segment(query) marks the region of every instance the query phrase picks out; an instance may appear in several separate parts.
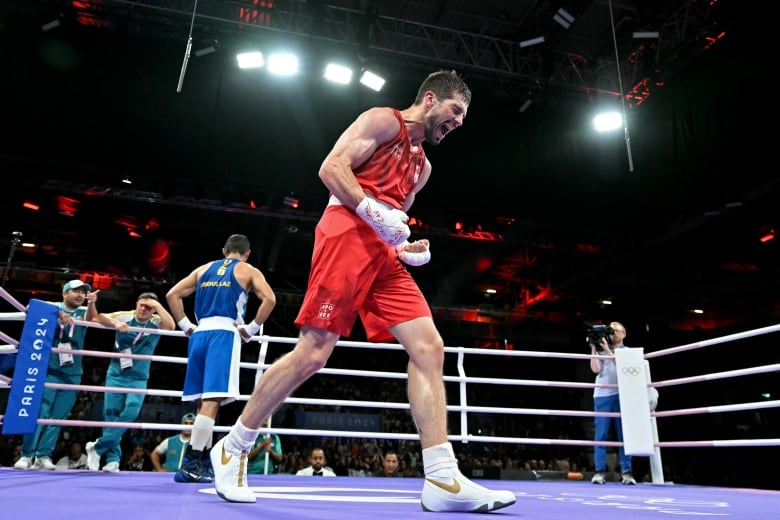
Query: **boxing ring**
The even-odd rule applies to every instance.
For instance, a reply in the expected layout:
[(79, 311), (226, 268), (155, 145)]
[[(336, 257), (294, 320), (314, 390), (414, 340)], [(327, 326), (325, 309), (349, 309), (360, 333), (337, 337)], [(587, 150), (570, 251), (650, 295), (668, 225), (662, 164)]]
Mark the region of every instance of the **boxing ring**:
[[(257, 504), (228, 503), (217, 497), (212, 484), (176, 484), (170, 473), (123, 471), (113, 474), (83, 470), (17, 470), (2, 466), (0, 470), (0, 517), (8, 519), (38, 517), (95, 519), (157, 516), (168, 519), (212, 519), (216, 514), (236, 518), (298, 519), (349, 520), (391, 514), (402, 518), (431, 517), (462, 518), (465, 513), (424, 513), (420, 506), (421, 480), (417, 478), (338, 477), (321, 480), (291, 475), (248, 475), (249, 483), (258, 498)], [(684, 450), (688, 453), (702, 447), (753, 448), (760, 461), (762, 448), (780, 447), (780, 438), (707, 439), (692, 441), (659, 441), (656, 420), (779, 408), (780, 401), (769, 400), (737, 404), (689, 407), (651, 412), (655, 452), (650, 456), (651, 480), (634, 486), (623, 486), (618, 482), (590, 485), (589, 475), (570, 473), (557, 481), (542, 477), (535, 480), (481, 480), (474, 474), (471, 478), (488, 487), (511, 490), (517, 497), (516, 505), (488, 514), (518, 518), (570, 519), (576, 515), (597, 513), (601, 519), (615, 520), (629, 514), (637, 518), (663, 518), (671, 515), (747, 519), (778, 518), (780, 492), (766, 489), (718, 487), (665, 481), (660, 450)], [(527, 392), (546, 390), (592, 393), (595, 383), (481, 376), (471, 374), (473, 358), (489, 356), (497, 368), (525, 358), (584, 363), (592, 356), (584, 354), (446, 347), (445, 384), (459, 397), (447, 404), (450, 426), (449, 440), (453, 443), (592, 447), (598, 444), (615, 448), (622, 443), (579, 439), (504, 436), (481, 434), (479, 417), (525, 416), (568, 417), (591, 422), (597, 414), (575, 403), (577, 410), (474, 405), (474, 389), (488, 387), (500, 395), (531, 387)], [(284, 436), (408, 440), (419, 440), (416, 432), (395, 433), (317, 429), (279, 428), (272, 425), (260, 431)], [(663, 390), (684, 385), (777, 373), (779, 363), (650, 382), (651, 387)], [(671, 356), (780, 332), (777, 325), (644, 354), (647, 363)], [(409, 410), (408, 403), (297, 397), (289, 397), (284, 404), (343, 409)], [(254, 339), (258, 344), (258, 362), (241, 362), (241, 369), (253, 371), (257, 379), (270, 364), (271, 352), (284, 353), (297, 339), (264, 335), (262, 330)], [(147, 422), (123, 423), (97, 421), (38, 419), (38, 424), (93, 428), (116, 426), (130, 429), (182, 431), (187, 426)], [(362, 379), (368, 386), (381, 379), (405, 381), (406, 372), (325, 368), (317, 374)], [(180, 391), (46, 383), (47, 387), (93, 392), (142, 393), (148, 396), (181, 397)], [(155, 363), (186, 364), (186, 357), (158, 355), (140, 356), (85, 349), (74, 354), (103, 358), (126, 357), (151, 360)], [(357, 349), (365, 353), (403, 351), (400, 345), (339, 341), (340, 349)], [(0, 313), (0, 321), (25, 321), (27, 308), (0, 287), (0, 296), (17, 311)], [(0, 329), (0, 355), (19, 353), (19, 342)], [(0, 374), (0, 392), (6, 392), (15, 385), (13, 379)], [(160, 334), (185, 338), (179, 331), (155, 331)], [(215, 432), (228, 432), (230, 425), (216, 425)], [(106, 328), (96, 323), (76, 322), (83, 326)]]

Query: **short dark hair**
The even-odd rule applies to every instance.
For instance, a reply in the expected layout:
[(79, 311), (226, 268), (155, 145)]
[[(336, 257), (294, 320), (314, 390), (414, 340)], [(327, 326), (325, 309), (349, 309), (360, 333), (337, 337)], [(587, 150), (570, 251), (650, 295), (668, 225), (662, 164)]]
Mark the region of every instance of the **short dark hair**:
[(250, 249), (250, 243), (248, 239), (245, 235), (239, 234), (232, 234), (227, 240), (224, 246), (225, 251), (229, 254), (229, 253), (233, 253), (246, 254)]
[(156, 301), (160, 301), (157, 295), (153, 292), (145, 292), (143, 293), (142, 293), (138, 296), (137, 301), (139, 301), (142, 299), (152, 299)]
[(426, 91), (433, 91), (439, 99), (451, 99), (457, 94), (461, 95), (466, 104), (470, 104), (471, 100), (471, 91), (459, 74), (453, 70), (449, 71), (442, 70), (429, 74), (420, 86), (414, 104), (417, 105), (422, 103)]

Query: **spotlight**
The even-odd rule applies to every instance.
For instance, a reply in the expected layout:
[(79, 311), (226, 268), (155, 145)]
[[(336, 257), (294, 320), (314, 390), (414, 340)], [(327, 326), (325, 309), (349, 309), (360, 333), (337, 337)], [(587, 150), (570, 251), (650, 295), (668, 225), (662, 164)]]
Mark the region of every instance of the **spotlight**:
[(559, 24), (567, 30), (574, 21), (574, 17), (570, 14), (564, 9), (561, 7), (553, 17), (553, 20)]
[(44, 33), (45, 32), (49, 31), (58, 27), (62, 24), (61, 23), (59, 19), (55, 19), (43, 25), (42, 24), (41, 29)]
[(523, 48), (539, 44), (544, 43), (545, 39), (543, 35), (538, 37), (526, 40), (519, 42), (520, 49), (521, 48)]
[(291, 76), (297, 74), (299, 68), (298, 57), (289, 53), (279, 53), (270, 56), (268, 62), (268, 69), (272, 74), (282, 76)]
[(296, 209), (300, 206), (300, 200), (292, 196), (285, 196), (282, 201), (284, 206), (291, 208)]
[(347, 67), (336, 64), (328, 64), (326, 67), (324, 77), (330, 81), (341, 84), (350, 84), (352, 77), (352, 70)]
[(605, 132), (617, 129), (623, 127), (623, 119), (621, 114), (617, 111), (613, 111), (600, 114), (594, 117), (593, 123), (595, 128), (598, 132)]
[(239, 68), (243, 69), (254, 68), (259, 68), (264, 66), (264, 60), (263, 56), (261, 52), (249, 52), (245, 53), (241, 53), (236, 56), (237, 58)]
[(363, 74), (360, 80), (360, 83), (378, 92), (381, 90), (385, 82), (385, 79), (367, 70)]
[(200, 57), (216, 52), (216, 47), (213, 45), (211, 45), (206, 47), (199, 49), (194, 52), (195, 57)]

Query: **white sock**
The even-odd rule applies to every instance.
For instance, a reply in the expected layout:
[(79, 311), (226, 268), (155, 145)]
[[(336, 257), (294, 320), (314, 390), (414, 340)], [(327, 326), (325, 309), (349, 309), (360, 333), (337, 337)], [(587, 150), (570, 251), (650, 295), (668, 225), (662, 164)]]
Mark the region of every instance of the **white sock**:
[(213, 432), (215, 420), (207, 416), (198, 414), (194, 422), (192, 430), (190, 443), (193, 450), (197, 450), (202, 451), (206, 445)]
[(442, 444), (423, 449), (422, 456), (425, 476), (449, 478), (453, 475), (453, 471), (457, 471), (458, 464), (451, 443), (447, 442)]
[(247, 451), (251, 450), (259, 434), (259, 429), (252, 429), (245, 427), (240, 418), (239, 418), (234, 425), (228, 435), (225, 443), (228, 448), (232, 448), (230, 451), (236, 452)]

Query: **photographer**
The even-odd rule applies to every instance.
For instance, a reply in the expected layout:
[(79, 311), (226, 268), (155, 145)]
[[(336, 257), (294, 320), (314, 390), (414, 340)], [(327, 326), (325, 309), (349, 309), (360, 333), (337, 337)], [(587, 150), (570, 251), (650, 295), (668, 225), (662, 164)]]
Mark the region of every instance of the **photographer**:
[[(590, 368), (596, 375), (595, 384), (614, 384), (618, 383), (614, 351), (620, 348), (625, 348), (623, 342), (626, 336), (626, 330), (620, 322), (612, 322), (607, 326), (595, 326), (589, 331), (587, 339), (592, 355), (597, 357), (590, 358)], [(594, 412), (620, 412), (620, 402), (617, 388), (595, 387), (594, 392)], [(595, 428), (595, 441), (605, 441), (609, 440), (610, 427), (614, 424), (618, 441), (623, 442), (622, 424), (620, 417), (596, 416), (594, 420)], [(607, 447), (602, 445), (594, 447), (594, 463), (596, 472), (591, 481), (595, 484), (605, 484), (606, 463)], [(619, 449), (620, 466), (622, 474), (622, 484), (635, 486), (636, 482), (632, 474), (632, 462), (631, 457), (626, 455), (622, 445)]]

